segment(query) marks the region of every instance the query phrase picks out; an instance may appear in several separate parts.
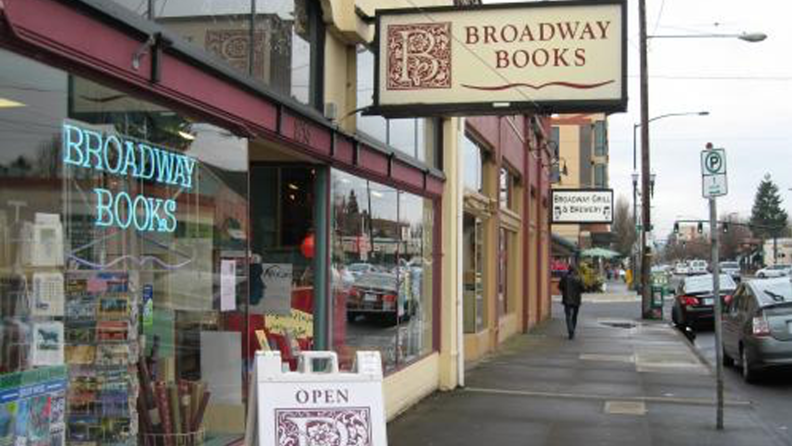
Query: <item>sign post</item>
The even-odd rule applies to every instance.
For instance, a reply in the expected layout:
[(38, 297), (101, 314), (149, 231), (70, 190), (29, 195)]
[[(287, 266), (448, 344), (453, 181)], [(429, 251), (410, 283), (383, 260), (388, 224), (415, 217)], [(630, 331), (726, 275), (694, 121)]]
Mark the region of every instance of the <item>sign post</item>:
[(717, 225), (717, 197), (726, 195), (728, 191), (727, 183), (725, 150), (713, 148), (712, 144), (708, 143), (705, 150), (701, 154), (702, 184), (702, 195), (709, 200), (710, 220), (711, 254), (713, 281), (716, 363), (716, 393), (717, 403), (716, 426), (718, 430), (724, 429), (724, 382), (722, 332), (722, 301), (720, 297), (719, 240), (719, 229)]

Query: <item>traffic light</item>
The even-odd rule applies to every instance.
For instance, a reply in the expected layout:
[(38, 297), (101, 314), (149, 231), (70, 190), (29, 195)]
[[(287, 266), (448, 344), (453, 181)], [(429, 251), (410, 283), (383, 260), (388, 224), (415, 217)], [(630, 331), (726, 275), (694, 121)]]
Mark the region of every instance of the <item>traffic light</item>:
[(679, 234), (679, 223), (675, 221), (673, 229), (674, 234)]
[(728, 222), (723, 222), (722, 225), (722, 232), (724, 233), (728, 233), (729, 227), (729, 226)]
[(703, 224), (702, 222), (698, 222), (697, 226), (697, 230), (698, 234), (703, 234)]

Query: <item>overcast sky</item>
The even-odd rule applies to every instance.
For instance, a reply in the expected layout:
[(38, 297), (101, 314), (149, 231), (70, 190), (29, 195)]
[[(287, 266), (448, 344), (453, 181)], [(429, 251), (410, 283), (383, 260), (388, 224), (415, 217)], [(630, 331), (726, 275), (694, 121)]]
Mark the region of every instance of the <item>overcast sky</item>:
[[(789, 45), (792, 41), (792, 29), (788, 22), (792, 8), (789, 2), (777, 0), (647, 0), (649, 35), (762, 32), (770, 36), (762, 43), (749, 43), (730, 38), (702, 39), (651, 39), (649, 50), (650, 96), (650, 117), (679, 112), (710, 111), (710, 116), (672, 117), (651, 123), (652, 170), (657, 174), (653, 211), (656, 238), (664, 238), (671, 231), (676, 218), (708, 218), (707, 202), (701, 197), (700, 152), (707, 142), (726, 148), (729, 179), (729, 195), (719, 200), (719, 215), (736, 212), (743, 217), (749, 217), (754, 194), (763, 174), (769, 173), (780, 188), (785, 208), (789, 210), (792, 204), (792, 165), (789, 156), (792, 150), (792, 60)], [(629, 111), (609, 117), (610, 153), (610, 179), (616, 195), (631, 199), (632, 145), (633, 126), (640, 118), (638, 67), (639, 63), (637, 10), (638, 1), (629, 0)], [(498, 3), (504, 0), (491, 0), (484, 3)]]
[[(651, 128), (652, 169), (657, 175), (653, 213), (656, 237), (663, 238), (669, 233), (676, 218), (708, 218), (707, 202), (701, 197), (700, 152), (707, 142), (726, 149), (730, 194), (719, 200), (719, 215), (735, 212), (746, 218), (750, 215), (754, 194), (763, 175), (768, 172), (780, 188), (786, 210), (792, 203), (792, 157), (792, 61), (789, 57), (789, 45), (792, 41), (792, 31), (787, 22), (792, 7), (788, 2), (773, 0), (738, 1), (734, 0), (648, 0), (649, 35), (715, 33), (762, 32), (770, 36), (762, 43), (749, 43), (734, 39), (659, 39), (650, 41), (649, 63), (650, 83), (650, 117), (668, 113), (707, 110), (711, 116), (673, 117), (653, 122)], [(629, 47), (629, 112), (612, 115), (609, 121), (611, 158), (611, 184), (616, 194), (631, 197), (632, 147), (633, 124), (639, 121), (638, 48), (637, 1), (630, 1), (631, 26)]]

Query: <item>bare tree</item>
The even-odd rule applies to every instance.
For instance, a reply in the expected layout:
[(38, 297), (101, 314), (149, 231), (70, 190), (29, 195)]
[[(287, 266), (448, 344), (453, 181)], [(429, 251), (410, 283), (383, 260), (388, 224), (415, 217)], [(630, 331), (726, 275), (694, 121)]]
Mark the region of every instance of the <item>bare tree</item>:
[(631, 214), (629, 201), (623, 196), (619, 196), (616, 204), (612, 229), (614, 236), (615, 250), (624, 256), (629, 256), (633, 246), (637, 239), (637, 232), (634, 218)]
[(720, 255), (723, 260), (731, 260), (736, 259), (741, 252), (743, 245), (751, 240), (752, 234), (746, 221), (741, 221), (733, 215), (721, 217), (722, 225), (722, 229), (720, 249)]

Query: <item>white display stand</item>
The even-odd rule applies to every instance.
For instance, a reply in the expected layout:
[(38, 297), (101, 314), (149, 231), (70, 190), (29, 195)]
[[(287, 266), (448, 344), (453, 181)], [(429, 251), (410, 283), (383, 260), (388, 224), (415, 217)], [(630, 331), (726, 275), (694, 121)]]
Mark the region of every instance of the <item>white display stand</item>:
[[(387, 446), (386, 424), (383, 401), (382, 368), (379, 352), (357, 352), (354, 370), (350, 372), (339, 372), (337, 356), (334, 352), (303, 352), (300, 356), (297, 372), (283, 371), (280, 352), (276, 351), (256, 352), (250, 398), (245, 445), (274, 446), (309, 446), (317, 444), (329, 444), (343, 446)], [(324, 362), (325, 370), (313, 370), (316, 362)]]

